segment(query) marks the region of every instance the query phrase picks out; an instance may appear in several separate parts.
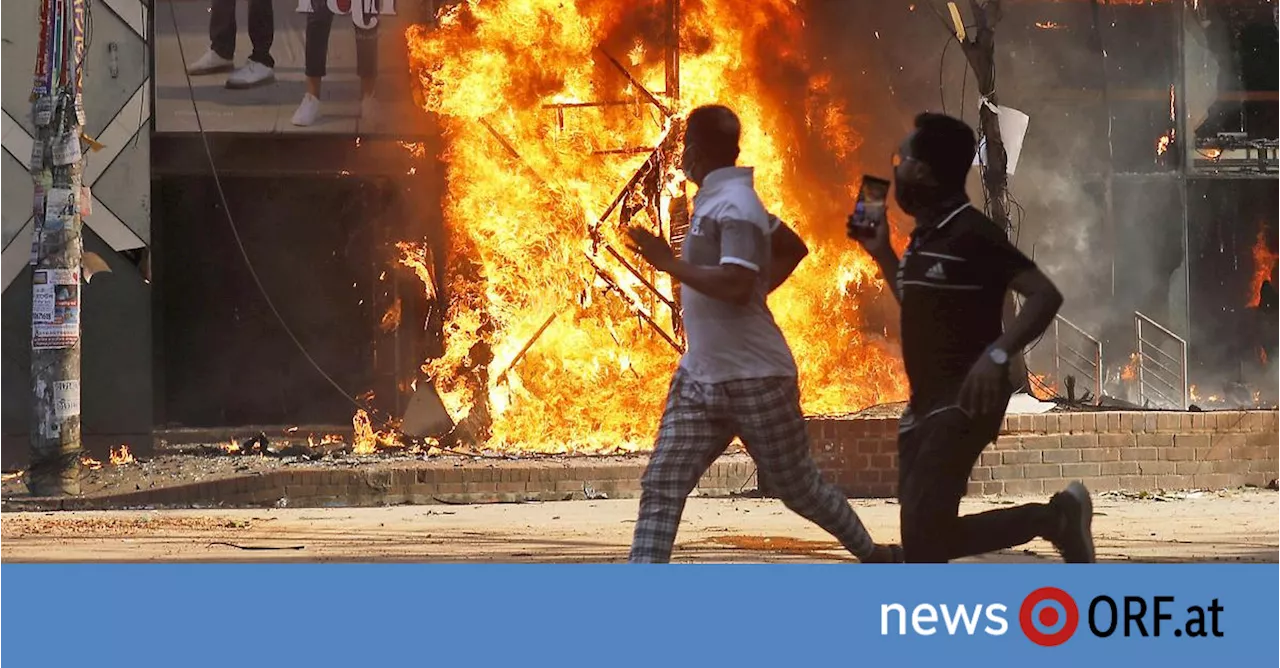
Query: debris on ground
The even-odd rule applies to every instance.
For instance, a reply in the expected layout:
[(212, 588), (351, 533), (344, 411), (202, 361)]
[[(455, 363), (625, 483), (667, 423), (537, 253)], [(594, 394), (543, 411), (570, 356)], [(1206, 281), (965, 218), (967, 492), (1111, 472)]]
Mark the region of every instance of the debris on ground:
[(1125, 500), (1139, 500), (1163, 502), (1177, 501), (1200, 498), (1211, 495), (1222, 496), (1231, 492), (1233, 490), (1211, 490), (1193, 489), (1181, 491), (1166, 491), (1162, 490), (1152, 491), (1133, 491), (1119, 490), (1107, 491), (1096, 494), (1099, 498)]

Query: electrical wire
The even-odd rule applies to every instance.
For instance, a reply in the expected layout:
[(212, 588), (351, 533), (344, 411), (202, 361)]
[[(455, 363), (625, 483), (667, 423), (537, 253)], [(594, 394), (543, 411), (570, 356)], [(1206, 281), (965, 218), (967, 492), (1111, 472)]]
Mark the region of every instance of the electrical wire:
[[(370, 406), (365, 406), (345, 390), (313, 357), (287, 322), (266, 289), (248, 253), (233, 216), (216, 165), (195, 97), (193, 83), (187, 69), (187, 60), (180, 36), (180, 30), (172, 1), (169, 5), (171, 19), (192, 108), (206, 158), (210, 168), (219, 200), (236, 245), (250, 276), (271, 312), (294, 345), (316, 372), (335, 390), (357, 409), (364, 411), (372, 418), (379, 413)], [(437, 446), (431, 446), (443, 452), (463, 457), (506, 458), (492, 456), (481, 453), (470, 453)], [(383, 427), (393, 426), (391, 419), (382, 419)]]
[(944, 80), (945, 67), (947, 52), (953, 40), (949, 37), (944, 44), (940, 59), (938, 82), (942, 114), (946, 114), (946, 104)]

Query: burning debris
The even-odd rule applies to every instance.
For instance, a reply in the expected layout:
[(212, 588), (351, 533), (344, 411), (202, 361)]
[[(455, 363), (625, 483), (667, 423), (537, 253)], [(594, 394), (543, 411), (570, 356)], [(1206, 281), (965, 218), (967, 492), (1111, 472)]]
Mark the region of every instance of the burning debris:
[(431, 261), (411, 264), (432, 296), (437, 285), (448, 298), (444, 316), (444, 354), (423, 367), (456, 425), (450, 439), (486, 443), (500, 449), (591, 452), (646, 449), (667, 381), (682, 345), (674, 285), (630, 261), (619, 234), (624, 225), (642, 225), (671, 240), (684, 233), (691, 189), (678, 168), (680, 118), (695, 106), (715, 102), (731, 106), (744, 121), (742, 164), (755, 165), (756, 185), (769, 208), (809, 240), (813, 253), (770, 303), (801, 368), (806, 412), (845, 413), (873, 404), (906, 398), (905, 380), (892, 350), (867, 338), (884, 328), (864, 321), (869, 303), (884, 291), (871, 258), (825, 230), (844, 218), (861, 170), (855, 158), (860, 140), (830, 64), (804, 54), (802, 10), (787, 0), (746, 3), (718, 0), (684, 5), (678, 46), (667, 39), (667, 3), (656, 0), (621, 5), (583, 0), (496, 0), (444, 8), (434, 31), (414, 26), (408, 33), (412, 64), (423, 86), (418, 99), (439, 117), (446, 138), (447, 192), (444, 205), (450, 252), (444, 276), (433, 276)]
[(110, 463), (114, 466), (122, 466), (133, 463), (137, 461), (132, 454), (127, 444), (123, 444), (116, 448), (111, 448), (109, 455)]

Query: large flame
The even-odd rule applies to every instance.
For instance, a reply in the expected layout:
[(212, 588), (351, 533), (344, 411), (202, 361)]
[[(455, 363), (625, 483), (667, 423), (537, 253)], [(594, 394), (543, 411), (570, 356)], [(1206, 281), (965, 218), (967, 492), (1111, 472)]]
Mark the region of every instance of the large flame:
[[(741, 163), (755, 167), (757, 188), (770, 210), (791, 224), (809, 243), (812, 255), (769, 301), (800, 366), (804, 408), (809, 413), (838, 413), (906, 397), (905, 380), (885, 332), (869, 332), (863, 309), (884, 289), (872, 260), (843, 238), (843, 224), (859, 180), (855, 115), (832, 86), (834, 72), (804, 52), (802, 11), (790, 0), (684, 2), (678, 98), (668, 90), (663, 36), (668, 7), (663, 0), (473, 0), (444, 9), (434, 30), (415, 25), (407, 34), (426, 109), (439, 115), (446, 143), (447, 191), (443, 205), (450, 247), (442, 297), (447, 299), (444, 355), (424, 365), (454, 420), (479, 413), (491, 421), (491, 447), (546, 451), (632, 450), (648, 447), (678, 353), (664, 335), (678, 340), (668, 307), (620, 262), (637, 263), (620, 240), (620, 215), (656, 230), (669, 230), (668, 205), (684, 193), (683, 177), (671, 165), (679, 145), (670, 141), (650, 185), (640, 184), (608, 220), (598, 223), (622, 189), (691, 108), (715, 102), (734, 108), (744, 123)], [(671, 282), (643, 271), (644, 278), (670, 299)], [(402, 246), (406, 261), (431, 286), (411, 251), (419, 246)]]

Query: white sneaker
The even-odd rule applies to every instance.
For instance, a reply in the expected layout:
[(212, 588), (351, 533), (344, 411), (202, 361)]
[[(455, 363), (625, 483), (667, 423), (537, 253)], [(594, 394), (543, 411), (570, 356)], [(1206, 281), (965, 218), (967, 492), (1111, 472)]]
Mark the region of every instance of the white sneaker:
[(375, 128), (381, 124), (382, 120), (382, 111), (380, 105), (375, 97), (371, 96), (362, 98), (361, 103), (361, 113), (360, 118), (362, 127), (367, 128)]
[(296, 126), (305, 127), (313, 125), (319, 118), (321, 114), (321, 102), (314, 96), (307, 92), (292, 118), (292, 124)]
[(195, 76), (212, 74), (226, 72), (232, 70), (234, 65), (234, 61), (222, 57), (212, 50), (209, 50), (201, 57), (187, 68), (187, 74)]
[(271, 83), (275, 81), (274, 69), (256, 61), (248, 61), (245, 65), (235, 70), (228, 78), (225, 88), (232, 89), (247, 89)]

